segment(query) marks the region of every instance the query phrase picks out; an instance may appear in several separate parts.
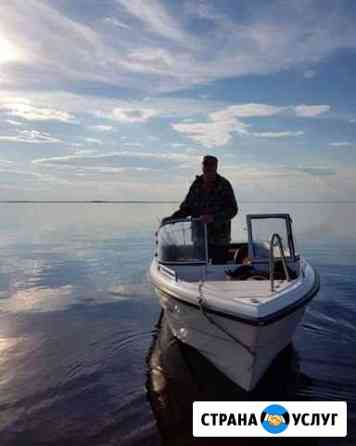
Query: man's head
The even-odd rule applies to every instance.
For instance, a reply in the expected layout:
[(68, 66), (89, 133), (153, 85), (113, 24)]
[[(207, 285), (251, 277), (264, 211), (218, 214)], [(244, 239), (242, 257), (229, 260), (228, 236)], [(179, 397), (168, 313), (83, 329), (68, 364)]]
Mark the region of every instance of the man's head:
[(208, 181), (212, 181), (215, 180), (217, 172), (218, 163), (218, 159), (214, 156), (210, 155), (205, 155), (202, 161), (202, 169), (204, 177), (204, 179)]

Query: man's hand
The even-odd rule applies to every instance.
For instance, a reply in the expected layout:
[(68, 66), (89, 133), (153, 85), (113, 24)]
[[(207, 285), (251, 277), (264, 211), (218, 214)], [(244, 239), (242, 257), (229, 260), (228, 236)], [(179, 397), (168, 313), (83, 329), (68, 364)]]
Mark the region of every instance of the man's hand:
[(205, 214), (200, 216), (200, 220), (203, 224), (207, 224), (212, 223), (214, 219), (212, 215), (210, 214)]

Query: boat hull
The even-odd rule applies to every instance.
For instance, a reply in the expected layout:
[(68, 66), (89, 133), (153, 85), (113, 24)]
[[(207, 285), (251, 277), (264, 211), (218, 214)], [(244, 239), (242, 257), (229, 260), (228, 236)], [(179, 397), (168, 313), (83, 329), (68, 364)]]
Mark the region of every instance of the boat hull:
[(160, 299), (161, 306), (165, 311), (166, 317), (171, 330), (175, 337), (196, 349), (202, 354), (224, 374), (245, 390), (249, 391), (253, 389), (271, 364), (273, 360), (291, 341), (296, 328), (303, 316), (305, 309), (305, 305), (300, 306), (283, 317), (267, 324), (251, 324), (218, 314), (207, 314), (202, 307), (190, 305), (172, 296), (166, 292), (156, 287), (156, 291)]

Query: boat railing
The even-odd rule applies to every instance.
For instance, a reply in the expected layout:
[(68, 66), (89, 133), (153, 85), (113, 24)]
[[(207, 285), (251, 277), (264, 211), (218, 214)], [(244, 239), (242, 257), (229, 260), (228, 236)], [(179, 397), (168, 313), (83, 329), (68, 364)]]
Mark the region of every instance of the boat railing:
[(290, 276), (288, 270), (287, 262), (284, 251), (282, 240), (279, 234), (278, 233), (274, 233), (271, 238), (270, 247), (269, 266), (270, 272), (271, 290), (273, 293), (274, 289), (274, 272), (275, 262), (274, 249), (277, 245), (278, 246), (286, 279), (288, 281), (290, 281)]

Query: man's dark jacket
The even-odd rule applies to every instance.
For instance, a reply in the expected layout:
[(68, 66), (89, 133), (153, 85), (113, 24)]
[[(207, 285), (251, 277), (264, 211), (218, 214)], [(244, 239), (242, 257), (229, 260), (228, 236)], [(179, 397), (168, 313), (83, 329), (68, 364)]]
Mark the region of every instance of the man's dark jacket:
[(223, 177), (217, 174), (214, 185), (208, 193), (203, 187), (203, 176), (197, 176), (191, 186), (187, 195), (181, 204), (179, 210), (174, 213), (170, 218), (200, 217), (203, 213), (209, 213), (214, 219), (212, 223), (208, 224), (208, 236), (209, 244), (217, 245), (228, 244), (231, 239), (231, 224), (230, 220), (237, 214), (238, 208), (232, 187), (229, 181)]

